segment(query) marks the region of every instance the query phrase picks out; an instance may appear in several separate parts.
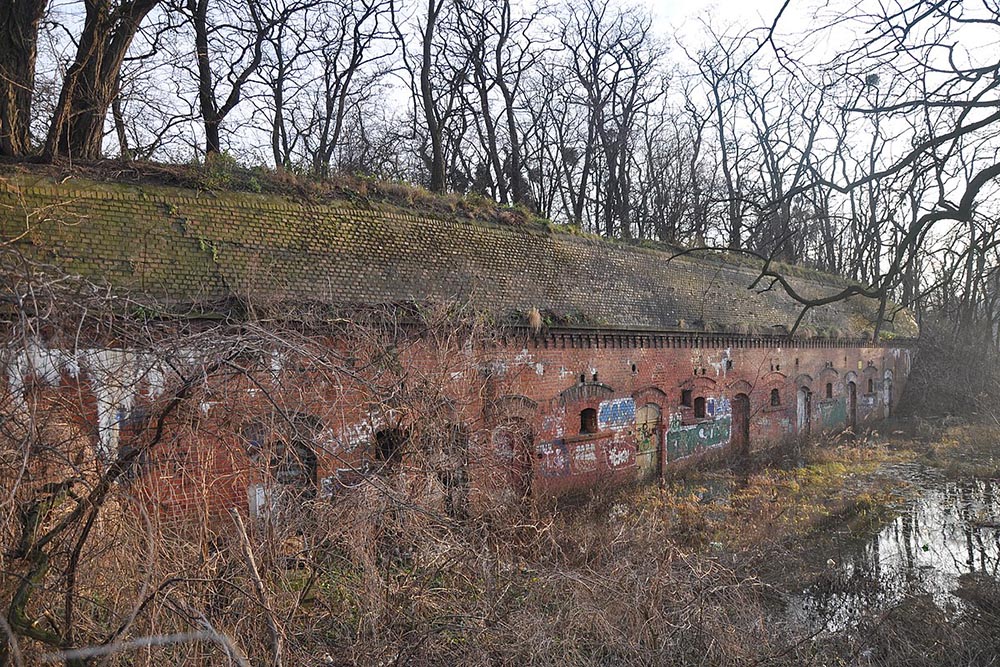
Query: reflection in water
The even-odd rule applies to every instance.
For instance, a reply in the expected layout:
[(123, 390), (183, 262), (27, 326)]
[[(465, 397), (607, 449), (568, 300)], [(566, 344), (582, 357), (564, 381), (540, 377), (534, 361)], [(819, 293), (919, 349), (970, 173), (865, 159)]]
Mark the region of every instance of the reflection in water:
[(974, 480), (957, 483), (943, 481), (924, 468), (903, 470), (922, 490), (920, 497), (906, 505), (900, 515), (869, 539), (852, 550), (840, 555), (831, 573), (792, 600), (790, 607), (791, 621), (797, 625), (833, 632), (853, 626), (865, 616), (882, 611), (913, 595), (926, 595), (947, 614), (956, 615), (963, 611), (964, 603), (956, 594), (962, 574), (985, 574), (996, 578), (1000, 569), (1000, 505), (994, 480)]

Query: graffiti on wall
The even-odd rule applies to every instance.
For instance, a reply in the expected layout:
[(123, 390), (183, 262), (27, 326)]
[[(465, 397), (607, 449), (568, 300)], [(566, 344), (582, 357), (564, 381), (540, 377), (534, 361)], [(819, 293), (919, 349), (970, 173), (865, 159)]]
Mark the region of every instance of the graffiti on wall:
[(841, 427), (846, 423), (847, 415), (846, 400), (842, 399), (825, 399), (817, 402), (817, 411), (821, 428), (826, 429), (831, 429)]
[(597, 451), (595, 442), (585, 442), (571, 445), (571, 474), (580, 474), (590, 472), (596, 469), (597, 465)]
[(59, 386), (64, 378), (88, 380), (96, 402), (97, 426), (95, 450), (102, 459), (109, 460), (118, 448), (121, 429), (131, 420), (137, 399), (157, 397), (164, 391), (167, 377), (174, 372), (170, 364), (192, 365), (198, 362), (198, 355), (190, 351), (180, 351), (172, 361), (149, 354), (117, 349), (80, 349), (71, 351), (49, 348), (40, 343), (32, 342), (24, 350), (5, 358), (6, 387), (15, 401), (22, 400), (26, 384), (29, 378), (48, 386)]
[(604, 443), (604, 449), (607, 461), (608, 468), (612, 470), (617, 470), (636, 466), (636, 447), (630, 433), (625, 431), (619, 431), (616, 435)]
[(621, 430), (635, 425), (636, 407), (634, 399), (629, 397), (602, 401), (598, 408), (598, 426), (600, 430)]
[(706, 399), (706, 414), (709, 418), (694, 424), (682, 425), (681, 413), (671, 414), (668, 431), (665, 436), (667, 460), (676, 460), (711, 449), (725, 446), (730, 442), (732, 431), (731, 401), (723, 397)]
[(538, 473), (544, 477), (561, 477), (570, 473), (570, 459), (567, 445), (561, 439), (542, 443), (537, 446), (538, 462)]
[(565, 408), (561, 406), (551, 414), (545, 416), (542, 421), (541, 429), (543, 434), (550, 434), (557, 439), (562, 439), (565, 434), (565, 427), (564, 425), (566, 413)]
[(656, 432), (657, 422), (653, 421), (640, 424), (637, 428), (636, 438), (638, 451), (643, 453), (647, 453), (655, 451), (657, 444), (657, 436)]

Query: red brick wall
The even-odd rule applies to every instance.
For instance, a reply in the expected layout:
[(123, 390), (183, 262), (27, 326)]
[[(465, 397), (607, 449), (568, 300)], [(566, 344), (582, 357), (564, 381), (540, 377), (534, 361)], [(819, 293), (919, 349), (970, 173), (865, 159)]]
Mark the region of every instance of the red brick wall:
[[(516, 376), (513, 389), (539, 404), (533, 422), (535, 437), (535, 486), (540, 492), (557, 491), (589, 483), (597, 476), (610, 475), (622, 480), (635, 479), (636, 426), (627, 419), (591, 435), (580, 435), (580, 412), (586, 408), (617, 407), (620, 415), (622, 399), (634, 401), (635, 410), (651, 403), (659, 408), (661, 416), (655, 457), (668, 467), (690, 457), (730, 447), (732, 427), (724, 427), (733, 397), (746, 393), (750, 402), (749, 433), (753, 448), (765, 447), (809, 429), (813, 433), (845, 429), (848, 419), (848, 383), (853, 381), (857, 388), (857, 423), (859, 428), (888, 415), (886, 370), (892, 373), (891, 403), (896, 405), (912, 361), (909, 347), (853, 346), (828, 341), (769, 342), (710, 336), (677, 337), (584, 335), (566, 334), (538, 339), (509, 355), (508, 372)], [(693, 403), (700, 397), (712, 402), (716, 416), (695, 417)], [(811, 391), (808, 418), (798, 416), (798, 392), (802, 387)], [(683, 443), (669, 450), (671, 422), (684, 429)], [(682, 406), (682, 389), (691, 389), (692, 406)], [(771, 389), (779, 390), (780, 405), (771, 406)]]
[[(913, 353), (906, 345), (859, 345), (843, 341), (756, 339), (720, 335), (576, 333), (556, 333), (515, 338), (502, 345), (483, 345), (474, 349), (434, 349), (428, 340), (411, 346), (399, 359), (409, 381), (446, 388), (451, 418), (469, 435), (468, 465), (473, 495), (530, 485), (535, 494), (546, 495), (602, 483), (623, 483), (652, 477), (709, 453), (730, 454), (735, 449), (733, 403), (739, 393), (749, 397), (749, 435), (753, 449), (801, 435), (807, 427), (813, 433), (844, 429), (849, 419), (847, 383), (855, 383), (859, 429), (889, 413), (887, 374), (892, 376), (891, 401), (894, 406), (904, 388)], [(247, 426), (258, 418), (264, 430), (282, 430), (285, 417), (273, 418), (275, 413), (316, 418), (308, 436), (316, 456), (314, 480), (320, 494), (337, 490), (339, 482), (363, 479), (366, 470), (382, 465), (374, 454), (374, 434), (386, 424), (368, 414), (368, 408), (376, 398), (346, 376), (336, 383), (292, 368), (279, 377), (263, 369), (260, 378), (223, 379), (170, 420), (165, 437), (147, 463), (142, 489), (167, 514), (215, 513), (231, 506), (246, 508), (254, 485), (271, 484)], [(71, 393), (81, 401), (75, 413), (94, 422), (94, 405), (83, 384), (63, 380), (85, 390)], [(400, 426), (409, 429), (428, 414), (420, 409), (400, 411)], [(596, 433), (581, 433), (581, 411), (591, 409), (598, 413)], [(646, 406), (660, 418), (640, 428), (635, 415)], [(441, 465), (413, 456), (402, 460), (402, 468)], [(811, 391), (808, 415), (799, 412), (798, 392)], [(124, 425), (121, 444), (143, 442)], [(778, 389), (779, 405), (771, 405), (771, 391)], [(684, 390), (690, 391), (690, 405), (681, 405)]]

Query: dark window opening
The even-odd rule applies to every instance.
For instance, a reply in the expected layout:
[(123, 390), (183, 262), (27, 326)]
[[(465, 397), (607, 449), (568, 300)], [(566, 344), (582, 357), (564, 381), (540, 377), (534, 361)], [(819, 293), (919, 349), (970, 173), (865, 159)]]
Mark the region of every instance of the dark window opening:
[(406, 434), (402, 429), (396, 428), (390, 428), (379, 431), (375, 434), (375, 449), (374, 453), (377, 461), (391, 463), (399, 463), (402, 459), (404, 447), (406, 440)]
[(580, 377), (580, 383), (582, 384), (586, 382), (586, 378), (585, 374), (581, 374)]
[(693, 399), (693, 394), (692, 390), (688, 389), (683, 389), (681, 392), (681, 399), (680, 403), (682, 406), (691, 407)]
[(706, 418), (706, 403), (704, 397), (698, 397), (694, 399), (694, 418)]
[(827, 383), (825, 389), (826, 398), (828, 399), (833, 398), (833, 387), (832, 383)]
[(636, 364), (631, 364), (631, 371), (633, 374), (637, 373), (637, 368)]
[(770, 406), (778, 406), (781, 404), (780, 397), (780, 391), (776, 388), (771, 390), (770, 395)]
[(315, 494), (317, 481), (317, 458), (308, 444), (302, 441), (295, 440), (290, 444), (280, 441), (276, 442), (271, 453), (270, 467), (274, 480), (279, 484), (294, 488), (298, 492), (311, 497)]
[(780, 364), (776, 364), (775, 369), (776, 371), (780, 371), (781, 367)]
[(597, 413), (596, 409), (588, 408), (581, 411), (580, 416), (580, 434), (592, 434), (598, 432), (598, 428)]
[(872, 379), (868, 379), (868, 393), (874, 393), (874, 380)]
[(594, 372), (592, 376), (592, 380), (593, 382), (597, 382), (598, 380), (598, 376), (597, 372)]
[(733, 362), (730, 358), (725, 361), (725, 366), (727, 371), (729, 371), (733, 369)]

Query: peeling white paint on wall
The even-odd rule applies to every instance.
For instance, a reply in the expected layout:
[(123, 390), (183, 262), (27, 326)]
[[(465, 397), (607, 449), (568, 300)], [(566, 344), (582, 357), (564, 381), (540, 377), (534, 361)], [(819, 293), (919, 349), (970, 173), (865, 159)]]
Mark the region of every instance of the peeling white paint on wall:
[[(145, 388), (144, 396), (154, 398), (164, 392), (167, 370), (160, 358), (151, 354), (139, 353), (118, 349), (86, 349), (73, 352), (49, 348), (33, 340), (25, 348), (6, 355), (7, 385), (13, 396), (23, 398), (26, 382), (30, 377), (49, 386), (57, 386), (64, 376), (88, 380), (96, 402), (98, 440), (96, 448), (99, 457), (109, 460), (118, 448), (121, 422), (130, 415), (141, 386)], [(188, 354), (191, 362), (195, 354)]]

